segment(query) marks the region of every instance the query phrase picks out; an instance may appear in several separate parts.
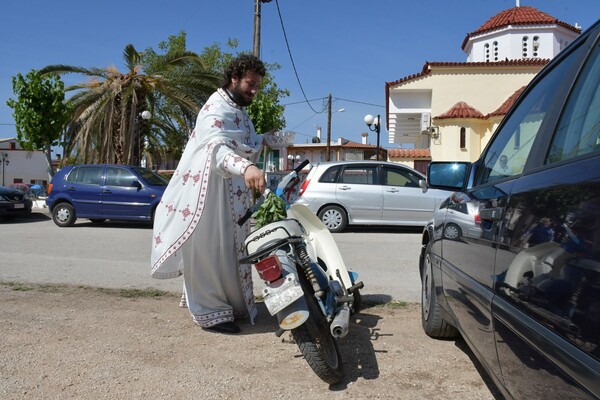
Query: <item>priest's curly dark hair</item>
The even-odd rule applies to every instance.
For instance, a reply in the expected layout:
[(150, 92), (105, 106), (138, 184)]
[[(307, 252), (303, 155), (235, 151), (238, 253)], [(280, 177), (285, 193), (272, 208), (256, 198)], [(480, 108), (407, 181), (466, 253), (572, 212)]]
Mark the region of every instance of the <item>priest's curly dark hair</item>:
[(251, 71), (256, 73), (263, 77), (266, 75), (266, 69), (262, 61), (253, 55), (249, 54), (241, 54), (230, 62), (228, 66), (225, 68), (223, 81), (222, 84), (222, 88), (226, 88), (231, 83), (231, 79), (234, 78), (240, 79), (244, 76), (246, 72)]

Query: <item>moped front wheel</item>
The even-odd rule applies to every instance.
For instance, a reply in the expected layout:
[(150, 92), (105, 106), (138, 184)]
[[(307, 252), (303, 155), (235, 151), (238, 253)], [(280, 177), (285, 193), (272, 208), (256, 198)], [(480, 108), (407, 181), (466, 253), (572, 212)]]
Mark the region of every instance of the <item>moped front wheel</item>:
[(329, 384), (335, 384), (341, 381), (343, 376), (341, 359), (336, 341), (329, 331), (329, 324), (321, 312), (319, 307), (310, 290), (306, 290), (306, 285), (302, 282), (305, 292), (305, 297), (308, 308), (310, 314), (308, 320), (302, 325), (296, 328), (291, 331), (293, 337), (308, 364), (320, 379)]

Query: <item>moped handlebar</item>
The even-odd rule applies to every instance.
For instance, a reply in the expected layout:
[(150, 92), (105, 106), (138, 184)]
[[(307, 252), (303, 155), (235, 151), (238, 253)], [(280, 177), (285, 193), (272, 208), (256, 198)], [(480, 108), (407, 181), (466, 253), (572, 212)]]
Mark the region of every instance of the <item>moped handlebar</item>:
[(298, 174), (304, 167), (308, 165), (310, 161), (307, 159), (306, 159), (301, 163), (295, 168), (294, 167), (294, 171)]

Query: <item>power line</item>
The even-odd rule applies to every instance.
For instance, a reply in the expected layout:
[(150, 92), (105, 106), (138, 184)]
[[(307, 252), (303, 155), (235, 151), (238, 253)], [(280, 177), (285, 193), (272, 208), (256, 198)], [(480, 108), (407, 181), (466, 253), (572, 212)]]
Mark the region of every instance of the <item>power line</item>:
[(377, 107), (385, 108), (385, 106), (371, 103), (359, 101), (347, 99), (341, 98), (333, 98), (336, 100), (340, 100), (349, 102), (354, 103), (360, 104), (369, 105)]
[[(333, 97), (332, 99), (335, 101), (346, 101), (346, 102), (359, 104), (368, 105), (376, 107), (385, 108), (385, 106), (377, 104), (366, 102), (348, 99), (343, 98)], [(318, 98), (310, 100), (307, 100), (289, 103), (283, 104), (281, 105), (286, 106), (300, 104), (307, 102), (305, 101), (313, 102), (311, 101), (324, 100), (328, 98), (326, 97), (321, 97), (323, 98)]]
[(292, 131), (305, 123), (316, 116), (317, 115), (319, 115), (316, 113), (307, 118), (303, 121), (292, 128), (291, 129)]
[(325, 97), (321, 97), (323, 98), (319, 98), (310, 100), (306, 100), (295, 102), (283, 104), (281, 105), (286, 106), (291, 105), (302, 104), (306, 102), (306, 101), (311, 102), (320, 100), (324, 100), (327, 98)]
[[(292, 54), (286, 32), (282, 17), (278, 0), (275, 1), (280, 22), (284, 38), (288, 52), (295, 75), (301, 91), (304, 98), (304, 102), (299, 102), (284, 104), (284, 105), (292, 105), (301, 103), (305, 102), (314, 113), (319, 114), (324, 113), (327, 107), (327, 103), (324, 103), (323, 108), (319, 111), (315, 110), (309, 102), (317, 100), (322, 100), (326, 99), (325, 97), (311, 100), (308, 100), (299, 77)], [(347, 99), (339, 98), (335, 98), (335, 100), (341, 100), (353, 103), (361, 104), (384, 108), (385, 106), (375, 104), (371, 103), (358, 101)]]
[(295, 75), (302, 93), (306, 102), (313, 112), (318, 113), (322, 113), (325, 111), (325, 107), (320, 111), (318, 111), (313, 108), (308, 100), (301, 83), (293, 58), (287, 37), (279, 5), (278, 0), (275, 0), (279, 17), (284, 37), (288, 52), (292, 65)]

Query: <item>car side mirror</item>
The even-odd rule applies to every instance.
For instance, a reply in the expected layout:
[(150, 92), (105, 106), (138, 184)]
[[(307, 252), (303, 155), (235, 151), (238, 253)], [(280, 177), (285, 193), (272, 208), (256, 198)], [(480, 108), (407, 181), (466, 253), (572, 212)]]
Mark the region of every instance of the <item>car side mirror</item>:
[(420, 179), (419, 182), (419, 187), (421, 187), (423, 193), (426, 193), (428, 190), (428, 185), (426, 180), (422, 179)]
[(134, 187), (135, 187), (139, 190), (142, 189), (142, 185), (138, 180), (134, 180), (131, 182), (131, 186)]
[(455, 162), (457, 161), (447, 162), (431, 162), (428, 167), (427, 180), (428, 187), (439, 189), (453, 191), (462, 191), (463, 188), (468, 177), (470, 163), (466, 162)]

